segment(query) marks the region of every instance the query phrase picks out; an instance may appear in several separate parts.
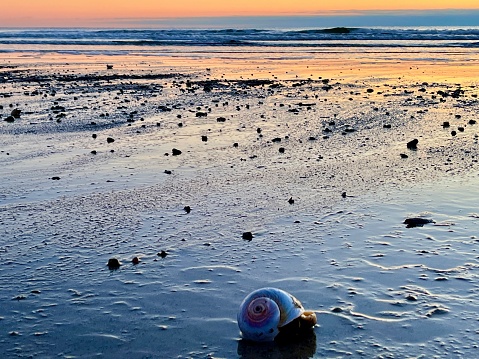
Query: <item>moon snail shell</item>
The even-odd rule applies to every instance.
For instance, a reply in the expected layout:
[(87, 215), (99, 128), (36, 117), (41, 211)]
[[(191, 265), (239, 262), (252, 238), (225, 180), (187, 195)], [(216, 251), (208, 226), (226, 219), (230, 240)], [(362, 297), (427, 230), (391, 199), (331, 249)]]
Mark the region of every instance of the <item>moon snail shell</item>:
[(243, 301), (240, 306), (237, 318), (239, 328), (244, 339), (260, 342), (274, 341), (278, 334), (293, 335), (297, 335), (306, 330), (310, 330), (317, 322), (316, 314), (312, 311), (305, 311), (300, 301), (290, 294), (280, 289), (274, 288), (261, 288), (250, 293)]

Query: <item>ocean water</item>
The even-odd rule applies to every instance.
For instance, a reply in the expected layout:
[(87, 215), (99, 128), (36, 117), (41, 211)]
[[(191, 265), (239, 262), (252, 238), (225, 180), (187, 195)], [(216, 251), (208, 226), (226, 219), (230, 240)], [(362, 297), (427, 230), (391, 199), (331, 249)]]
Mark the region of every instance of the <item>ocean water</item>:
[(160, 54), (164, 52), (188, 52), (194, 49), (208, 47), (212, 52), (231, 51), (269, 51), (273, 48), (301, 48), (310, 51), (328, 51), (332, 48), (355, 48), (359, 47), (380, 48), (414, 47), (429, 48), (479, 48), (479, 27), (460, 28), (456, 27), (412, 27), (354, 28), (336, 27), (338, 28), (297, 29), (162, 29), (0, 29), (0, 52), (54, 52), (117, 54), (139, 53), (148, 54)]

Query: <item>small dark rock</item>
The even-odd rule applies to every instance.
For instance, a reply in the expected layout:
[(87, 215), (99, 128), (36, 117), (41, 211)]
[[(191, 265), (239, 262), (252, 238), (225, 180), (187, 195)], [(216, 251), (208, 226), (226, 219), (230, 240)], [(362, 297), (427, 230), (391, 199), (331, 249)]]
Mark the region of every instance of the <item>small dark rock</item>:
[(197, 112), (196, 115), (196, 117), (207, 117), (208, 113), (206, 112)]
[(453, 130), (452, 132), (451, 130), (451, 134), (452, 136), (456, 136), (457, 134), (457, 132)]
[(468, 124), (472, 125), (476, 124), (476, 120), (471, 119), (471, 120), (468, 121)]
[(331, 312), (335, 313), (339, 313), (343, 312), (343, 309), (339, 307), (334, 307), (336, 308), (332, 308), (331, 311)]
[(5, 118), (4, 121), (9, 123), (13, 123), (15, 120), (15, 118), (13, 116), (9, 116)]
[(404, 159), (408, 158), (408, 155), (403, 153), (402, 154), (401, 152), (400, 157)]
[(17, 109), (13, 109), (11, 112), (11, 116), (12, 116), (17, 119), (19, 119), (21, 115), (21, 110), (16, 108)]
[(132, 263), (135, 265), (139, 264), (140, 260), (139, 258), (135, 256), (132, 260)]
[(92, 154), (96, 155), (97, 153), (97, 151), (96, 150), (92, 150), (91, 153)]
[(173, 148), (172, 151), (172, 155), (175, 156), (181, 155), (182, 151), (175, 148)]
[(280, 147), (279, 150), (280, 153), (284, 153), (285, 152), (285, 148), (284, 147)]
[(289, 204), (294, 204), (295, 201), (294, 200), (291, 196), (290, 199), (288, 201)]
[(463, 127), (458, 127), (458, 131), (463, 132), (464, 132), (465, 128)]
[(191, 211), (191, 207), (189, 206), (185, 206), (184, 209), (184, 210), (188, 215)]
[(346, 198), (347, 197), (347, 193), (345, 192), (344, 192), (341, 194), (342, 198)]
[(448, 121), (444, 121), (442, 125), (443, 128), (449, 128), (450, 127), (450, 123)]
[(277, 138), (272, 139), (272, 142), (276, 143), (277, 142), (281, 142), (281, 138), (277, 137)]
[(157, 257), (158, 256), (162, 258), (165, 258), (168, 254), (166, 251), (162, 250), (161, 252), (157, 253)]
[(253, 239), (253, 235), (252, 232), (244, 232), (242, 235), (242, 239), (244, 240), (251, 241)]
[(115, 270), (120, 268), (121, 264), (117, 258), (110, 258), (108, 261), (107, 265), (110, 270)]
[(383, 128), (387, 129), (391, 129), (392, 125), (391, 127), (391, 124), (385, 124), (384, 123)]
[(417, 149), (418, 139), (416, 139), (409, 141), (407, 144), (407, 148), (412, 150), (416, 150)]
[(107, 139), (107, 143), (113, 143), (115, 140), (113, 138), (109, 137)]
[(54, 180), (60, 180), (60, 177), (56, 176), (55, 176), (50, 179)]
[(225, 122), (226, 120), (226, 118), (222, 117), (218, 117), (217, 120), (217, 122)]
[(113, 69), (113, 65), (109, 64), (108, 65), (107, 63), (106, 68), (109, 70)]
[(433, 220), (424, 218), (408, 218), (402, 223), (406, 224), (406, 228), (409, 228), (422, 227), (426, 224), (431, 223), (435, 223)]
[(171, 170), (165, 170), (164, 173), (169, 175), (173, 173), (172, 172)]
[(233, 147), (237, 148), (239, 145), (237, 142), (233, 144)]
[(204, 135), (202, 136), (201, 137), (201, 138), (203, 142), (207, 142), (208, 141), (208, 137)]
[(259, 135), (262, 131), (262, 129), (261, 128), (257, 128), (256, 131)]
[(95, 139), (97, 138), (97, 134), (92, 134), (92, 138)]

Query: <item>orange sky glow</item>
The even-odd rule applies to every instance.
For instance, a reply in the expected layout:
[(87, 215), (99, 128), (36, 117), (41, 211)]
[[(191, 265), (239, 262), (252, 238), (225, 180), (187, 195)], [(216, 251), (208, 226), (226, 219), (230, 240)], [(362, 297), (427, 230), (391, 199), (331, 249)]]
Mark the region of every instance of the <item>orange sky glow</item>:
[(275, 0), (274, 4), (269, 0), (244, 0), (235, 2), (218, 0), (102, 0), (2, 0), (0, 15), (0, 27), (19, 26), (76, 26), (99, 20), (155, 18), (236, 16), (299, 15), (334, 14), (348, 12), (375, 10), (408, 10), (475, 9), (479, 9), (479, 0), (404, 0), (400, 2), (379, 0), (338, 0), (327, 2), (312, 0)]

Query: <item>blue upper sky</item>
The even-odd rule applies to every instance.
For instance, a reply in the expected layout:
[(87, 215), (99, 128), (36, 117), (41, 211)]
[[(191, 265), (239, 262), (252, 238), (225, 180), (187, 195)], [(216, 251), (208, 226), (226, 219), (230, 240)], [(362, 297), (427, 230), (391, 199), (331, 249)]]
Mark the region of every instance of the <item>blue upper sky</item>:
[(446, 26), (462, 27), (479, 26), (479, 10), (450, 10), (446, 11), (385, 11), (357, 13), (353, 15), (303, 16), (269, 16), (247, 17), (214, 17), (170, 19), (133, 20), (129, 19), (114, 21), (111, 26), (144, 27), (192, 28), (314, 28), (343, 26), (348, 27), (373, 27), (396, 26), (429, 26), (433, 27)]

